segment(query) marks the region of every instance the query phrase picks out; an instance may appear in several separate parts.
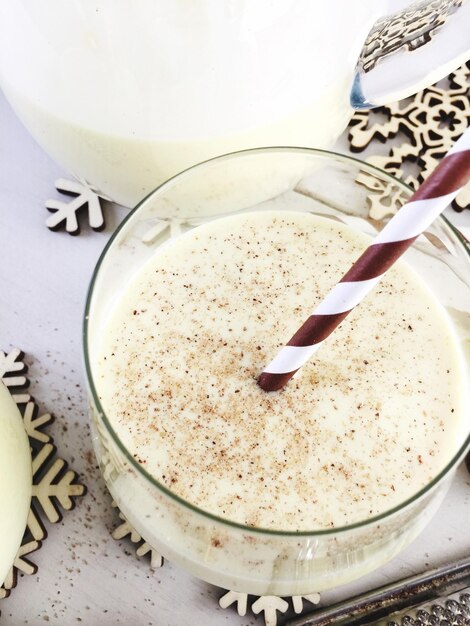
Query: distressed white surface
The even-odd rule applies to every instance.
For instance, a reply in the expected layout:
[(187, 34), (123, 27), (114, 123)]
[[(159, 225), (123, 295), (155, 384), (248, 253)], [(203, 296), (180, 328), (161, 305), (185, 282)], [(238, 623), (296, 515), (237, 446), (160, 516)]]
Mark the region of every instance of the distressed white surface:
[[(118, 521), (94, 462), (87, 422), (81, 347), (81, 320), (87, 286), (95, 263), (106, 241), (124, 212), (115, 209), (106, 212), (107, 229), (98, 234), (85, 227), (77, 239), (65, 233), (50, 233), (43, 223), (48, 215), (43, 202), (54, 195), (54, 180), (67, 174), (54, 164), (33, 141), (19, 123), (0, 94), (0, 349), (7, 350), (14, 346), (20, 346), (29, 356), (31, 391), (42, 409), (53, 412), (57, 419), (49, 429), (55, 440), (59, 455), (68, 460), (88, 487), (88, 495), (80, 499), (76, 510), (64, 514), (63, 522), (48, 527), (49, 537), (31, 559), (40, 566), (37, 575), (20, 579), (10, 598), (0, 602), (2, 625), (45, 624), (65, 626), (79, 623), (107, 625), (124, 624), (174, 626), (193, 624), (197, 626), (244, 626), (263, 623), (262, 616), (240, 616), (233, 610), (222, 611), (218, 605), (219, 590), (195, 579), (168, 563), (152, 575), (147, 561), (137, 561), (130, 546), (113, 540), (110, 533)], [(333, 601), (449, 560), (470, 555), (470, 477), (462, 466), (446, 500), (430, 527), (399, 557), (377, 572), (354, 584), (323, 595), (322, 603)], [(470, 216), (459, 217), (469, 222)]]

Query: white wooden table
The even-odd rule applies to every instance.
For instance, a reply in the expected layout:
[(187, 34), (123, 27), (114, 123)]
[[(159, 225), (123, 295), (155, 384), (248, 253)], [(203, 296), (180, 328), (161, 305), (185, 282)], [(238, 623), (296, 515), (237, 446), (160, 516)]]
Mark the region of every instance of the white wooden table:
[[(45, 199), (57, 196), (53, 181), (66, 174), (34, 143), (0, 94), (0, 349), (7, 350), (17, 345), (27, 353), (32, 394), (43, 410), (55, 413), (56, 421), (49, 429), (54, 438), (60, 456), (69, 461), (88, 488), (88, 495), (79, 499), (76, 509), (65, 514), (62, 522), (48, 527), (49, 537), (32, 557), (39, 567), (37, 575), (22, 578), (9, 598), (0, 602), (1, 624), (12, 625), (46, 623), (64, 626), (79, 623), (109, 625), (121, 624), (171, 626), (191, 624), (205, 626), (263, 624), (262, 616), (240, 617), (233, 608), (222, 612), (218, 605), (220, 590), (195, 579), (170, 563), (152, 573), (148, 561), (135, 558), (131, 543), (112, 540), (110, 533), (117, 523), (117, 516), (96, 466), (88, 426), (81, 344), (81, 321), (87, 287), (95, 263), (106, 241), (125, 212), (115, 207), (106, 212), (107, 229), (98, 234), (86, 228), (79, 237), (49, 232), (44, 223), (48, 214), (44, 207)], [(461, 467), (445, 502), (431, 525), (403, 554), (377, 572), (356, 583), (325, 594), (322, 603), (327, 603), (450, 560), (470, 555), (470, 475)], [(338, 149), (347, 150), (344, 139)], [(470, 228), (470, 215), (463, 217)]]

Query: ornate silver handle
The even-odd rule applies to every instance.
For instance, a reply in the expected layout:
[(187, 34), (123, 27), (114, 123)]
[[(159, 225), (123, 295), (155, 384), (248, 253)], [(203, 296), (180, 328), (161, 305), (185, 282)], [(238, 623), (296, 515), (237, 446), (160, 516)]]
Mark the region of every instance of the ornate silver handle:
[(357, 65), (353, 87), (351, 93), (351, 106), (356, 109), (367, 109), (404, 98), (438, 81), (470, 58), (470, 0), (434, 0), (433, 1), (419, 2), (400, 12), (381, 19), (375, 23), (368, 36)]
[[(305, 615), (287, 623), (286, 626), (389, 626), (393, 624), (397, 626), (433, 624), (450, 626), (456, 623), (468, 626), (470, 619), (470, 558), (461, 561), (447, 564), (428, 572), (407, 578), (374, 590), (328, 608), (317, 610), (310, 615)], [(431, 619), (424, 619), (424, 613), (435, 616)], [(461, 619), (454, 621), (458, 614)], [(452, 614), (450, 620), (446, 612)], [(422, 617), (417, 618), (420, 610)]]

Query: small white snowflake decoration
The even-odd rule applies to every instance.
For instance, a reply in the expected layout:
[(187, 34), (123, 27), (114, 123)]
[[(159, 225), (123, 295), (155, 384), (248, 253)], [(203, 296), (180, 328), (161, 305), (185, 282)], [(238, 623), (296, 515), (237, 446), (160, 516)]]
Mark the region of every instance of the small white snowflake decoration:
[(58, 179), (55, 184), (57, 190), (67, 195), (75, 197), (69, 202), (64, 202), (52, 199), (46, 201), (45, 205), (47, 209), (53, 213), (46, 221), (47, 227), (52, 231), (58, 230), (64, 225), (67, 232), (72, 235), (76, 235), (80, 233), (80, 226), (77, 215), (79, 211), (87, 209), (89, 226), (94, 230), (99, 231), (104, 229), (105, 223), (99, 195), (87, 186), (79, 182), (63, 179)]
[[(289, 600), (291, 601), (293, 610), (297, 614), (302, 613), (304, 600), (306, 600), (313, 604), (318, 604), (320, 600), (320, 596), (317, 592), (302, 596), (294, 596), (286, 598), (272, 595), (266, 596), (258, 596), (251, 604), (251, 611), (255, 614), (263, 613), (265, 622), (265, 626), (277, 626), (278, 620), (278, 613), (282, 614), (286, 613), (289, 608)], [(219, 604), (221, 608), (225, 609), (235, 603), (239, 616), (246, 616), (249, 594), (233, 591), (228, 591), (219, 600)]]

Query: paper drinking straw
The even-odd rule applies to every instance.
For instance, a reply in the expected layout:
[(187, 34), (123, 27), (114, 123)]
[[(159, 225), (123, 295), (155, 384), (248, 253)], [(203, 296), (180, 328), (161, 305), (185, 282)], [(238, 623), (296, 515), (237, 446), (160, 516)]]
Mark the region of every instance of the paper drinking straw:
[(371, 244), (293, 336), (269, 364), (258, 378), (258, 383), (263, 390), (270, 391), (281, 389), (318, 349), (322, 343), (380, 280), (382, 276), (389, 268), (450, 203), (461, 189), (470, 179), (470, 128), (468, 128), (431, 174), (409, 200), (395, 215), (382, 230)]

